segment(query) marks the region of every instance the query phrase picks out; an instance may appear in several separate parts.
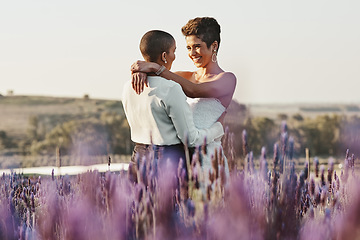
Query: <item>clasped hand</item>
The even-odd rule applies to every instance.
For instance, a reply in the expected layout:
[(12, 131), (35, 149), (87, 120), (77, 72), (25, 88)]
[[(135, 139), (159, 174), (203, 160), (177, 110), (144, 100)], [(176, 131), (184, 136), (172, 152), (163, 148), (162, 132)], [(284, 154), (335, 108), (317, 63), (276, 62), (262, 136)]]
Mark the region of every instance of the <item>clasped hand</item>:
[(146, 72), (151, 72), (151, 70), (145, 67), (147, 66), (145, 61), (137, 61), (131, 65), (131, 71), (132, 87), (137, 94), (141, 94), (143, 91), (146, 85), (147, 88), (148, 86), (147, 76)]

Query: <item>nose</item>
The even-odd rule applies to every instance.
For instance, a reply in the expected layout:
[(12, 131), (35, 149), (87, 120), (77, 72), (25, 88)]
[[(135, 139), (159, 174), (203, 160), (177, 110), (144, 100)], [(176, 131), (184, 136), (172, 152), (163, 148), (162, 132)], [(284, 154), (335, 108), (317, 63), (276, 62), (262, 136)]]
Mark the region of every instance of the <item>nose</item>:
[(191, 48), (190, 50), (189, 48), (189, 55), (192, 56), (196, 55), (196, 53), (195, 48)]

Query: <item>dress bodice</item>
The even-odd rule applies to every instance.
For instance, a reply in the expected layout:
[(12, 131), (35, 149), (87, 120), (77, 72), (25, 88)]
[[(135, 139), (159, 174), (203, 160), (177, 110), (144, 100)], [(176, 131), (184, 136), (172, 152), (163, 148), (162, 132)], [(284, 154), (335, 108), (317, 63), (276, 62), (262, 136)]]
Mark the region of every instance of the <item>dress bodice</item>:
[(225, 108), (218, 99), (214, 98), (188, 98), (187, 101), (188, 102), (193, 113), (193, 118), (195, 126), (200, 129), (208, 128), (212, 126), (226, 109)]
[[(226, 109), (217, 98), (188, 98), (187, 101), (193, 113), (193, 118), (195, 126), (199, 129), (209, 128), (214, 124)], [(221, 139), (219, 138), (207, 144), (207, 154), (203, 157), (203, 161), (202, 166), (204, 173), (206, 183), (209, 184), (209, 171), (213, 171), (212, 168), (212, 157), (215, 153), (216, 148), (218, 152), (222, 148), (221, 143)], [(229, 169), (227, 160), (224, 154), (223, 155), (225, 166), (225, 172), (228, 178), (229, 176)]]

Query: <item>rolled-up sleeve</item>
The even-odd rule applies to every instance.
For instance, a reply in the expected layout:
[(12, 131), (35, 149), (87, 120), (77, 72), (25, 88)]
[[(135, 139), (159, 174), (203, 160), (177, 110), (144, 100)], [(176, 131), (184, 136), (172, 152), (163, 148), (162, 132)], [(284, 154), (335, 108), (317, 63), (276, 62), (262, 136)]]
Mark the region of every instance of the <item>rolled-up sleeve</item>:
[(219, 122), (214, 123), (210, 128), (206, 129), (197, 129), (194, 124), (192, 112), (186, 100), (186, 96), (182, 90), (180, 85), (175, 85), (170, 88), (168, 96), (164, 100), (164, 106), (166, 109), (168, 115), (171, 119), (176, 130), (177, 135), (182, 142), (185, 143), (187, 137), (188, 143), (191, 147), (200, 145), (204, 143), (205, 137), (208, 143), (216, 139), (222, 137), (224, 134), (224, 130), (222, 124)]

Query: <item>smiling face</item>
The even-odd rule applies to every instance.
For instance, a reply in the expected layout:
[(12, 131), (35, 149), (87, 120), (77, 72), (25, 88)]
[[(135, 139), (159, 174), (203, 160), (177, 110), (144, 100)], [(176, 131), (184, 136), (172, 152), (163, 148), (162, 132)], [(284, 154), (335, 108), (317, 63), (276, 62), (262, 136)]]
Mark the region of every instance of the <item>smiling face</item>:
[(186, 36), (186, 39), (188, 54), (194, 63), (194, 65), (198, 68), (202, 67), (203, 68), (207, 66), (211, 62), (214, 46), (212, 45), (208, 48), (206, 43), (196, 36), (194, 35), (188, 35), (190, 36)]

